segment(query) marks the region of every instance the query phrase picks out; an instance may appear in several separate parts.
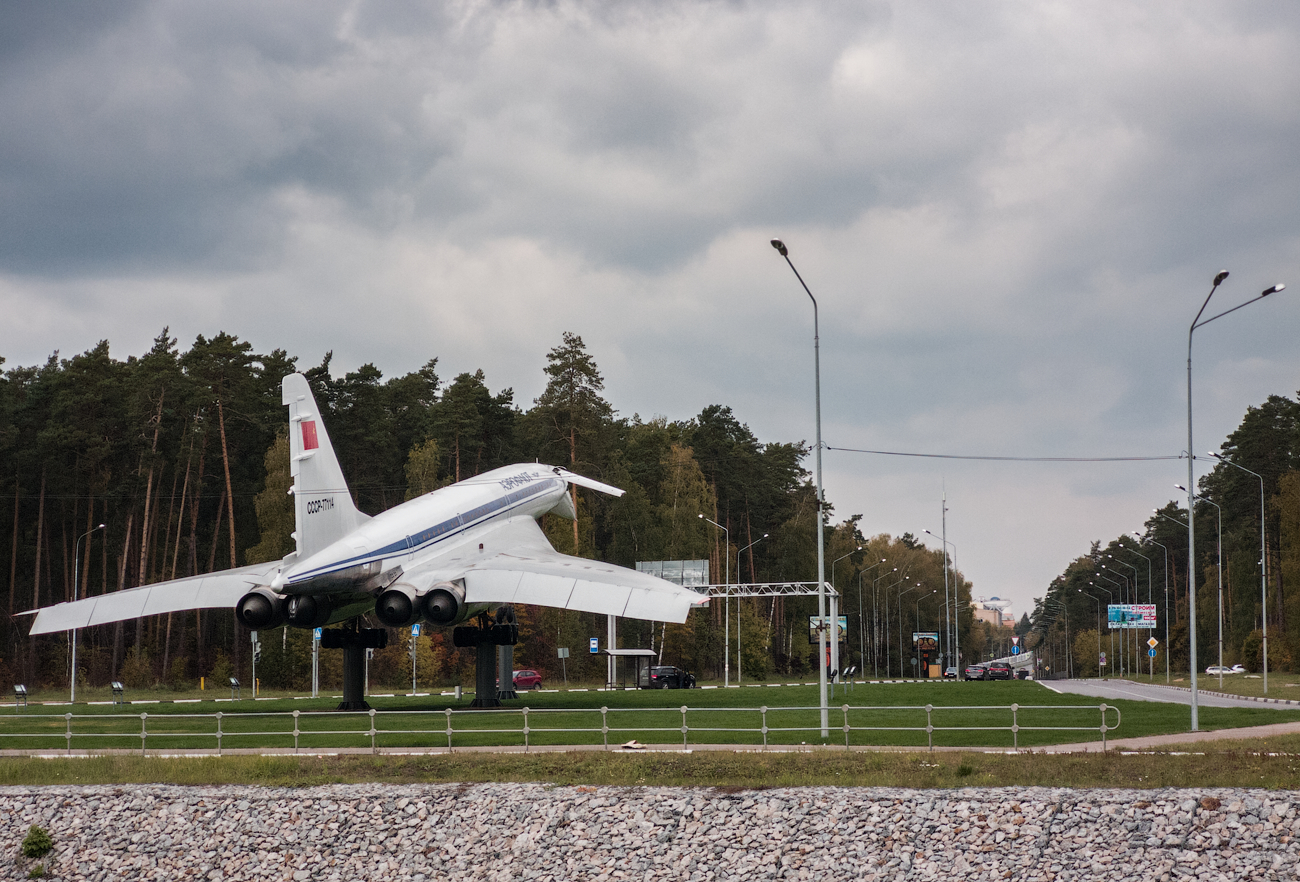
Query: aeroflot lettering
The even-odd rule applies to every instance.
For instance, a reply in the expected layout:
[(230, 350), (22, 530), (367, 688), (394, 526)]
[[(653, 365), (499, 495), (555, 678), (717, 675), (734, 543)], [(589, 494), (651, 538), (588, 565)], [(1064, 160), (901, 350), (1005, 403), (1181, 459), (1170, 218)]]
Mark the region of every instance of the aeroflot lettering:
[(306, 508), (306, 513), (310, 515), (320, 512), (334, 509), (335, 503), (332, 497), (321, 498), (307, 501)]
[(529, 483), (540, 477), (540, 473), (525, 473), (514, 476), (504, 479), (499, 482), (504, 489), (509, 490), (521, 485)]

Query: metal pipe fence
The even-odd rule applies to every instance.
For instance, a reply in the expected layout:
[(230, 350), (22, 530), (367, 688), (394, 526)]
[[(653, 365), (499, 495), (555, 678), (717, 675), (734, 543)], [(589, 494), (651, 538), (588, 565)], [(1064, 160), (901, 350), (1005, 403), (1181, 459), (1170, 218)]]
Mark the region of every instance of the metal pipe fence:
[[(346, 712), (271, 712), (192, 714), (24, 714), (0, 725), (0, 747), (40, 753), (51, 740), (66, 752), (136, 749), (142, 754), (175, 750), (222, 753), (237, 747), (323, 750), (329, 748), (381, 750), (404, 747), (457, 749), (472, 746), (522, 747), (526, 752), (542, 745), (600, 745), (606, 750), (622, 739), (639, 737), (657, 744), (680, 742), (682, 750), (694, 745), (723, 744), (769, 748), (793, 744), (798, 735), (819, 735), (818, 707), (694, 708), (684, 705), (677, 708), (621, 708), (561, 709), (521, 708)], [(933, 751), (937, 735), (951, 746), (988, 747), (987, 739), (942, 736), (952, 733), (1009, 733), (1012, 749), (1019, 749), (1022, 732), (1098, 734), (1105, 750), (1108, 735), (1121, 725), (1120, 710), (1112, 705), (860, 706), (845, 704), (835, 708), (845, 747), (896, 745), (923, 732), (926, 746)], [(13, 731), (14, 724), (33, 726), (30, 731)], [(1086, 722), (1089, 714), (1100, 714), (1096, 722)]]

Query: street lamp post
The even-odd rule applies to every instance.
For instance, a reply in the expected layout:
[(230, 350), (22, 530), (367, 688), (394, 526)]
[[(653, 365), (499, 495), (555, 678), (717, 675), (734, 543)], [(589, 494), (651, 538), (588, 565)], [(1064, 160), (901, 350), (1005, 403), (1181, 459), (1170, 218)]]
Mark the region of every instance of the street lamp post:
[(1194, 493), (1195, 484), (1194, 471), (1192, 368), (1192, 349), (1194, 330), (1254, 302), (1285, 289), (1284, 285), (1278, 284), (1266, 289), (1258, 296), (1210, 318), (1202, 320), (1202, 316), (1215, 291), (1230, 274), (1224, 270), (1216, 274), (1210, 291), (1189, 328), (1187, 366), (1187, 443), (1186, 452), (1188, 459), (1187, 491), (1189, 518), (1189, 534), (1187, 568), (1189, 597), (1190, 681), (1191, 731), (1199, 731), (1196, 634), (1195, 574)]
[[(950, 631), (948, 643), (953, 663), (960, 667), (960, 658), (958, 629), (960, 622), (960, 608), (958, 596), (959, 592), (958, 586), (954, 585), (953, 590), (952, 607), (954, 615), (950, 615), (949, 620)], [(948, 586), (948, 576), (949, 562), (947, 551), (950, 546), (953, 550), (952, 559), (952, 569), (956, 569), (955, 558), (956, 552), (955, 545), (946, 539), (946, 493), (944, 499), (943, 536), (937, 536), (927, 529), (923, 532), (935, 538), (940, 538), (944, 548), (945, 608), (947, 612), (949, 595)]]
[[(1152, 568), (1153, 566), (1152, 560), (1145, 555), (1135, 549), (1120, 545), (1126, 550), (1144, 559), (1148, 564), (1148, 603), (1153, 604)], [(1150, 656), (1150, 675), (1154, 678), (1154, 656)], [(1117, 540), (1117, 544), (1121, 543), (1125, 536), (1121, 535)], [(1168, 654), (1166, 651), (1166, 658)]]
[[(1119, 672), (1121, 676), (1124, 674), (1125, 636), (1122, 632), (1120, 635), (1120, 651), (1118, 655), (1119, 667)], [(1116, 586), (1117, 589), (1122, 588), (1126, 590), (1126, 586), (1106, 576), (1099, 572), (1095, 572), (1094, 576), (1105, 580)], [(1113, 594), (1108, 590), (1103, 588), (1113, 598)], [(1115, 573), (1123, 578), (1122, 574)], [(1121, 593), (1121, 601), (1124, 595)]]
[[(885, 643), (887, 648), (886, 667), (886, 677), (890, 677), (892, 662), (890, 656), (892, 648), (892, 641), (890, 629), (890, 613), (888, 603), (888, 591), (908, 580), (905, 575), (900, 575), (900, 577), (892, 583), (883, 587), (883, 591), (885, 599)], [(902, 672), (902, 663), (900, 658), (900, 677)], [(893, 571), (897, 572), (896, 566)]]
[(818, 573), (818, 600), (819, 632), (818, 668), (819, 672), (819, 701), (821, 738), (829, 737), (829, 718), (826, 669), (825, 664), (826, 636), (825, 629), (826, 605), (824, 559), (824, 517), (825, 499), (822, 478), (822, 448), (820, 398), (819, 332), (817, 302), (790, 259), (786, 245), (780, 239), (772, 239), (771, 244), (786, 261), (812, 302), (814, 313), (815, 410), (816, 433), (815, 468), (817, 501), (816, 526)]
[[(1120, 560), (1108, 553), (1107, 558), (1118, 564), (1122, 564), (1134, 570), (1132, 603), (1136, 605), (1140, 603), (1139, 584), (1139, 571), (1137, 567), (1125, 561)], [(1140, 660), (1137, 636), (1137, 629), (1133, 629), (1132, 660), (1131, 666), (1135, 674), (1140, 674)]]
[[(741, 657), (741, 613), (740, 600), (738, 596), (737, 601), (738, 614), (737, 619), (737, 678), (738, 684), (742, 681), (743, 673), (743, 667)], [(742, 563), (741, 559), (744, 552), (768, 537), (768, 533), (764, 533), (761, 537), (738, 551), (737, 556), (737, 567), (738, 585), (742, 583), (741, 571)]]
[(1210, 456), (1220, 461), (1233, 466), (1256, 477), (1259, 481), (1260, 487), (1261, 509), (1260, 531), (1261, 535), (1261, 555), (1260, 559), (1261, 579), (1261, 609), (1263, 668), (1263, 693), (1268, 693), (1268, 656), (1267, 633), (1267, 597), (1265, 515), (1265, 498), (1264, 481), (1262, 476), (1217, 453), (1210, 452)]
[(898, 603), (900, 623), (900, 676), (905, 676), (905, 671), (903, 665), (904, 651), (903, 636), (905, 625), (905, 614), (902, 604), (902, 597), (906, 594), (923, 587), (919, 582), (898, 592)]
[[(1110, 651), (1112, 659), (1116, 658), (1114, 648), (1114, 635), (1113, 630), (1109, 626), (1109, 614), (1107, 620), (1107, 629), (1110, 640)], [(1098, 590), (1107, 593), (1111, 603), (1113, 603), (1114, 597), (1110, 591), (1102, 586), (1098, 585), (1090, 580), (1089, 584)]]
[(725, 565), (725, 581), (727, 593), (724, 598), (724, 688), (729, 686), (729, 668), (730, 652), (729, 615), (730, 599), (729, 595), (730, 577), (729, 573), (730, 557), (729, 530), (725, 527), (701, 513), (697, 517), (723, 530), (726, 537), (724, 553)]
[(865, 629), (864, 624), (863, 581), (864, 575), (887, 561), (882, 558), (878, 563), (859, 571), (859, 631), (860, 663), (864, 676), (865, 674)]
[[(1223, 671), (1223, 592), (1222, 569), (1222, 514), (1221, 507), (1206, 497), (1192, 494), (1192, 498), (1213, 505), (1216, 509), (1218, 517), (1217, 550), (1218, 613), (1218, 669), (1219, 685), (1222, 689)], [(1182, 485), (1176, 485), (1179, 490), (1186, 490)], [(1191, 540), (1191, 529), (1189, 525), (1189, 543)], [(1191, 523), (1191, 515), (1189, 511), (1189, 524)]]
[[(839, 649), (840, 635), (838, 625), (838, 606), (835, 596), (831, 600), (829, 629), (831, 634), (830, 651), (830, 667), (835, 676), (835, 682), (840, 682), (840, 668)], [(836, 565), (839, 561), (863, 550), (864, 546), (860, 545), (847, 554), (833, 560), (832, 565), (832, 576), (831, 583), (838, 595), (839, 590), (836, 584), (835, 573)]]
[[(81, 541), (95, 532), (105, 529), (106, 525), (101, 523), (79, 536), (74, 546), (74, 565), (73, 600), (78, 599), (79, 587), (79, 572), (80, 556), (79, 549)], [(71, 630), (70, 651), (71, 672), (70, 681), (70, 703), (75, 703), (77, 662), (77, 652), (78, 632), (75, 628)]]
[(1169, 572), (1168, 555), (1168, 547), (1151, 539), (1143, 539), (1143, 533), (1134, 530), (1133, 534), (1141, 541), (1145, 541), (1162, 548), (1165, 560), (1164, 571), (1164, 592), (1165, 598), (1164, 613), (1166, 640), (1165, 639), (1166, 673), (1167, 686), (1170, 681), (1170, 662), (1169, 623), (1170, 614), (1169, 609), (1169, 598), (1168, 594), (1169, 588), (1168, 576)]

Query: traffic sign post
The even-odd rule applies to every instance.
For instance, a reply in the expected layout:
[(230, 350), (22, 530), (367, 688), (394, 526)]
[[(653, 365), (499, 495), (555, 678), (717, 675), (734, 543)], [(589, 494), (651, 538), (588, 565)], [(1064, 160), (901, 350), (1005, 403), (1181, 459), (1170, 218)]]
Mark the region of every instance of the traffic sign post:
[(1150, 674), (1154, 679), (1154, 661), (1156, 654), (1156, 648), (1159, 642), (1153, 635), (1147, 642), (1149, 647), (1150, 669)]

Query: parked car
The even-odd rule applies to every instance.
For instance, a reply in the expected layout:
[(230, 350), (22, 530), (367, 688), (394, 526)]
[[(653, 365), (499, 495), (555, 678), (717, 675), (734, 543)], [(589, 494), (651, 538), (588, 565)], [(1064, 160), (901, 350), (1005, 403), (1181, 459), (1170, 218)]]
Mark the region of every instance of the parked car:
[(995, 680), (1009, 680), (1013, 679), (1013, 674), (1012, 669), (1009, 663), (1002, 661), (993, 661), (988, 664), (986, 679)]
[(965, 679), (970, 680), (982, 680), (986, 679), (987, 670), (983, 664), (970, 664), (965, 669)]
[(665, 689), (687, 689), (696, 687), (696, 678), (689, 672), (674, 666), (652, 666), (649, 670), (649, 679), (646, 688)]
[(1206, 668), (1206, 674), (1213, 675), (1226, 674), (1238, 674), (1245, 673), (1245, 667), (1237, 663), (1237, 665), (1227, 666), (1212, 665)]
[(542, 674), (533, 670), (521, 670), (513, 672), (513, 682), (516, 689), (538, 689), (542, 688)]
[(943, 675), (945, 679), (957, 679), (958, 675), (958, 670), (956, 666), (948, 666)]
[(1015, 678), (1019, 680), (1025, 680), (1029, 679), (1030, 672), (1028, 667), (1022, 667), (1015, 671)]
[(1231, 669), (1232, 673), (1245, 673), (1245, 669), (1243, 665), (1239, 664), (1234, 664)]

